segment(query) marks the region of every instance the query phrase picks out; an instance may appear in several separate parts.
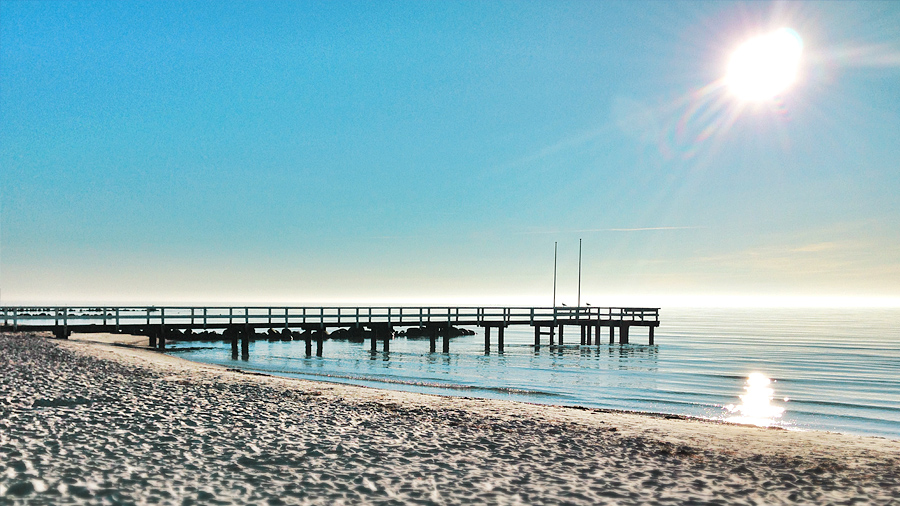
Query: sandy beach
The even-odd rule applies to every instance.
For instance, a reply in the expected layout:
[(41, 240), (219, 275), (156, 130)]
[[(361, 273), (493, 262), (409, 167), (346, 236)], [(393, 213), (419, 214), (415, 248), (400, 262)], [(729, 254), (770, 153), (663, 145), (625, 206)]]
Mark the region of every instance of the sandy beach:
[(755, 428), (693, 419), (465, 398), (452, 398), (264, 376), (194, 363), (144, 348), (146, 338), (106, 336), (64, 341), (24, 333), (0, 335), (0, 503), (21, 504), (109, 503), (114, 504), (829, 504), (892, 504), (900, 502), (900, 442), (881, 438)]

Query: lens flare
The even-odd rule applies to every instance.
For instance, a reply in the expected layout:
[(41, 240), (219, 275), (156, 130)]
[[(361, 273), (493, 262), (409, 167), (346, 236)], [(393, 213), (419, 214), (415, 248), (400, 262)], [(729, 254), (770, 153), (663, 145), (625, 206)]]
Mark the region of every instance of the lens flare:
[(803, 46), (802, 40), (796, 32), (788, 28), (783, 28), (774, 32), (755, 37), (743, 43), (732, 55), (728, 65), (725, 82), (734, 95), (741, 99), (751, 101), (761, 101), (771, 99), (783, 92), (794, 83), (797, 77), (799, 64)]
[(769, 427), (775, 423), (775, 419), (781, 417), (785, 410), (781, 407), (770, 405), (774, 395), (774, 390), (769, 387), (771, 380), (762, 373), (756, 372), (750, 374), (746, 382), (744, 395), (739, 396), (742, 402), (739, 406), (730, 405), (725, 408), (732, 413), (736, 412), (740, 415), (726, 418), (726, 421), (734, 423), (754, 425), (762, 427)]

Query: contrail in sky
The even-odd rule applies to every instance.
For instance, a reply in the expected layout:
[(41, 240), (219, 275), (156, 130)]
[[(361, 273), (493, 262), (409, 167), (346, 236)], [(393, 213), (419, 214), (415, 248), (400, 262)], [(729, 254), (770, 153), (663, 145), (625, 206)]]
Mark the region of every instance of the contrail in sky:
[(568, 230), (538, 231), (524, 232), (521, 234), (544, 234), (567, 233), (605, 232), (630, 232), (649, 231), (672, 230), (680, 230), (703, 229), (708, 227), (696, 226), (662, 226), (660, 227), (646, 227), (624, 228), (606, 228), (590, 229)]

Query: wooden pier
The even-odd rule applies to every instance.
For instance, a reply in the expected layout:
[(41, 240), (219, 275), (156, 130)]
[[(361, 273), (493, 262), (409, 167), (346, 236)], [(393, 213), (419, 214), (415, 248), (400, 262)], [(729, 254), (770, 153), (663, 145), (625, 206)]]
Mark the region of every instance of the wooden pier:
[(608, 344), (614, 344), (618, 328), (619, 344), (628, 344), (630, 327), (647, 327), (649, 331), (648, 345), (654, 345), (654, 330), (659, 324), (659, 308), (605, 307), (566, 307), (544, 308), (502, 307), (163, 307), (150, 306), (129, 307), (2, 307), (3, 330), (52, 331), (57, 338), (67, 339), (72, 333), (122, 333), (148, 336), (151, 347), (164, 351), (167, 337), (176, 332), (224, 330), (220, 339), (231, 340), (233, 356), (237, 357), (239, 341), (242, 357), (248, 357), (250, 340), (259, 337), (256, 329), (269, 329), (270, 336), (277, 328), (285, 340), (293, 340), (301, 330), (308, 357), (312, 355), (312, 342), (316, 341), (316, 356), (322, 356), (329, 330), (351, 329), (371, 340), (371, 351), (376, 352), (379, 340), (388, 352), (395, 330), (415, 328), (430, 339), (430, 353), (435, 353), (438, 339), (442, 338), (442, 353), (449, 353), (451, 330), (460, 327), (480, 327), (484, 331), (485, 353), (491, 352), (491, 332), (495, 330), (497, 351), (503, 353), (505, 342), (504, 330), (511, 326), (531, 326), (534, 331), (534, 348), (564, 345), (565, 327), (579, 328), (581, 345), (601, 345), (608, 330)]

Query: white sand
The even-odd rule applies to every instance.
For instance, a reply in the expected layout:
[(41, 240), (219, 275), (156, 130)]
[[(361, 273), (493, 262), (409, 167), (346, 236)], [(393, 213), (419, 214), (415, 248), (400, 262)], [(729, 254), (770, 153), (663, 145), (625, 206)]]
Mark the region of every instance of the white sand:
[(193, 503), (416, 504), (686, 504), (890, 504), (900, 502), (900, 442), (879, 438), (753, 428), (698, 420), (475, 399), (442, 397), (248, 374), (191, 362), (145, 349), (104, 344), (122, 336), (63, 341), (0, 334), (2, 377), (0, 395), (0, 501), (45, 504), (88, 502), (189, 504)]

